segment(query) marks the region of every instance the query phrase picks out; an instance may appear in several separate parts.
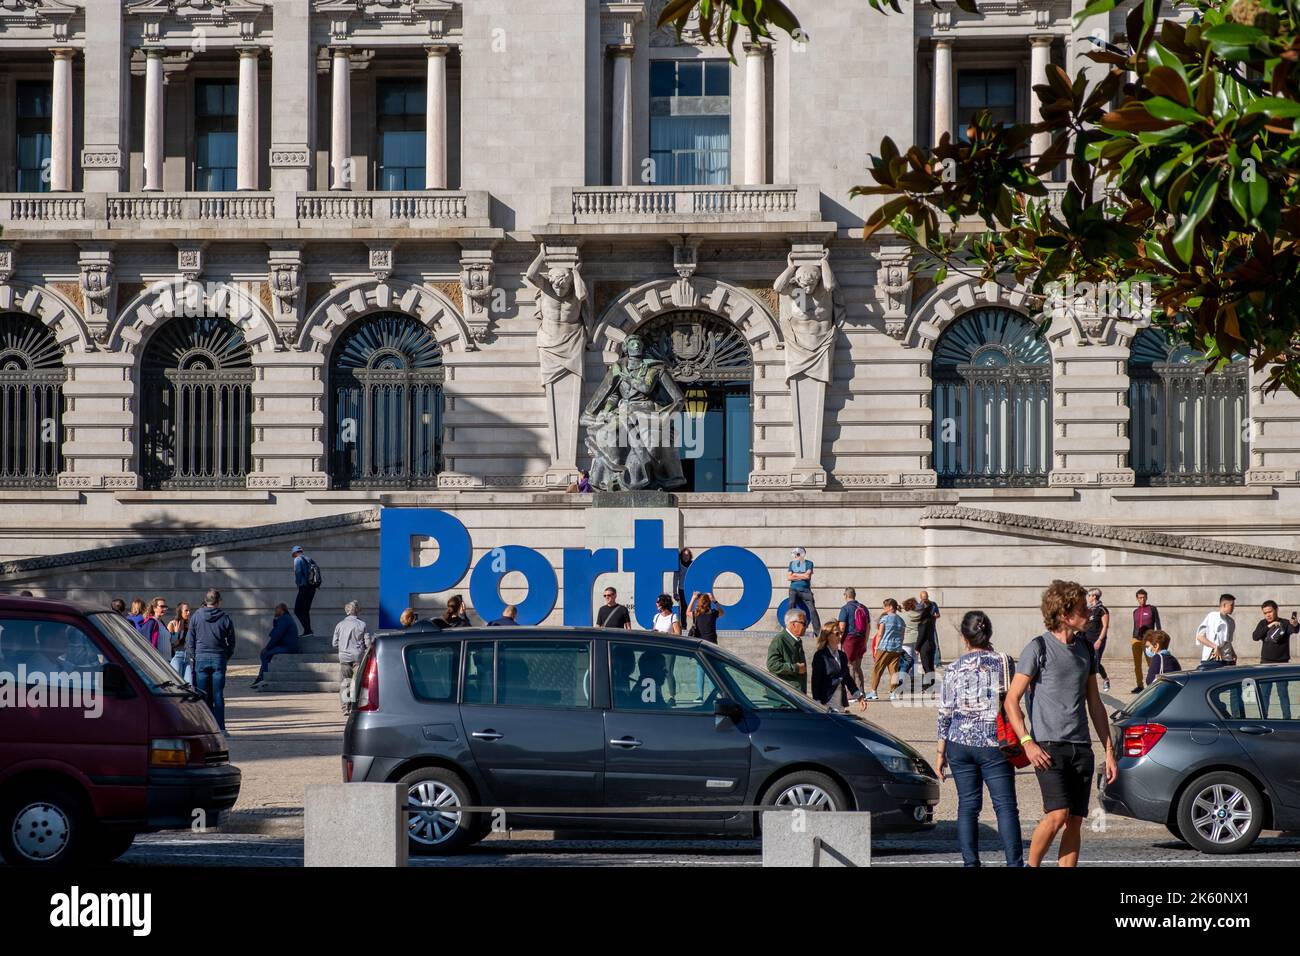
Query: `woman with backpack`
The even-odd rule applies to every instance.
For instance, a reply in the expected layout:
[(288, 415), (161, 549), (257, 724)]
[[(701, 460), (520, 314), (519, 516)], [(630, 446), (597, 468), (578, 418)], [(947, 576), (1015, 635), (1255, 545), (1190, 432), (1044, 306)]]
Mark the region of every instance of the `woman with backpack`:
[(938, 717), (936, 769), (942, 781), (946, 769), (950, 770), (958, 793), (958, 838), (964, 866), (979, 867), (978, 822), (983, 800), (983, 787), (987, 785), (994, 807), (1006, 864), (1012, 867), (1025, 866), (1013, 766), (999, 745), (998, 724), (1004, 698), (1015, 668), (1010, 658), (993, 650), (991, 621), (983, 611), (973, 610), (964, 615), (960, 628), (966, 652), (948, 666), (943, 680)]
[(170, 660), (172, 669), (187, 683), (193, 683), (193, 657), (188, 642), (188, 632), (191, 607), (187, 602), (179, 602), (176, 609), (176, 615), (167, 625), (171, 655)]

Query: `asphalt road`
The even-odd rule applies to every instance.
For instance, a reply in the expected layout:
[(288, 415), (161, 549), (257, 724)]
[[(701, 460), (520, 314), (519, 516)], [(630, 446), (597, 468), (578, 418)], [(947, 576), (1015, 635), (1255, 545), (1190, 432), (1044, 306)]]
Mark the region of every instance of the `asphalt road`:
[[(423, 867), (504, 866), (512, 867), (697, 866), (761, 866), (760, 849), (758, 841), (710, 840), (554, 840), (541, 833), (491, 838), (461, 855), (447, 858), (412, 858), (412, 865)], [(1248, 853), (1237, 856), (1205, 856), (1172, 839), (1161, 826), (1107, 834), (1085, 834), (1081, 861), (1083, 865), (1130, 866), (1267, 866), (1300, 864), (1300, 837), (1263, 836)], [(302, 866), (302, 839), (264, 835), (211, 833), (202, 835), (162, 834), (143, 836), (115, 866)], [(882, 836), (874, 843), (872, 864), (878, 866), (926, 865), (960, 866), (954, 825), (943, 823), (932, 832), (916, 836)], [(997, 866), (1003, 864), (992, 828), (984, 827), (981, 834), (984, 865)]]

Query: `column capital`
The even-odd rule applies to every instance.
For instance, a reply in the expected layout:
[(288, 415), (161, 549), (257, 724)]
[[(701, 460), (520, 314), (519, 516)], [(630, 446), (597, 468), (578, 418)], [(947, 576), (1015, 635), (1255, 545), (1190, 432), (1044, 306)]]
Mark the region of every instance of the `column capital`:
[(768, 43), (751, 41), (747, 41), (742, 44), (747, 56), (766, 56), (772, 50), (772, 45)]
[(53, 58), (57, 60), (74, 58), (77, 52), (76, 48), (66, 47), (55, 47), (50, 49)]
[(1031, 46), (1035, 47), (1046, 46), (1050, 46), (1055, 39), (1055, 35), (1051, 34), (1031, 34), (1029, 38)]
[(954, 38), (950, 36), (936, 36), (932, 38), (932, 42), (935, 47), (943, 47), (951, 49), (954, 44)]
[(263, 51), (261, 47), (257, 46), (239, 46), (237, 50), (239, 58), (244, 59), (248, 58), (259, 59)]
[(160, 44), (154, 43), (142, 43), (139, 48), (140, 52), (148, 59), (162, 59), (166, 54), (166, 48)]
[(442, 43), (433, 43), (425, 46), (426, 53), (429, 58), (446, 57), (451, 51), (451, 45)]
[(609, 55), (613, 57), (630, 57), (634, 55), (636, 48), (634, 43), (619, 42), (606, 44), (606, 50)]

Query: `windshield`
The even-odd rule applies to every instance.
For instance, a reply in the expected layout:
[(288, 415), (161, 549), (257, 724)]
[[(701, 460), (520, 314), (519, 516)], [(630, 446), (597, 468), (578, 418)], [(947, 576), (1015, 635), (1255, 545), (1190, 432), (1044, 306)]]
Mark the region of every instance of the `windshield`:
[(1125, 708), (1118, 712), (1119, 717), (1153, 719), (1177, 696), (1182, 687), (1181, 683), (1166, 679), (1158, 679)]
[(189, 693), (169, 663), (129, 622), (115, 612), (96, 612), (87, 615), (88, 619), (104, 634), (127, 660), (132, 669), (152, 693)]

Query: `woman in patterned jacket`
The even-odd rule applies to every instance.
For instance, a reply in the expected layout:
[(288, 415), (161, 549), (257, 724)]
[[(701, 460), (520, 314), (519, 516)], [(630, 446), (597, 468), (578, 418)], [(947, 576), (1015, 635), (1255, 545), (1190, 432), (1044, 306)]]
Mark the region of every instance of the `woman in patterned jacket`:
[(1007, 866), (1024, 867), (1023, 851), (1013, 768), (997, 744), (997, 719), (1014, 670), (1010, 659), (992, 649), (992, 625), (984, 611), (974, 610), (965, 614), (960, 627), (966, 650), (945, 672), (938, 716), (936, 768), (943, 780), (945, 768), (950, 769), (958, 792), (958, 836), (964, 866), (979, 866), (978, 821), (983, 799), (983, 788), (986, 783), (992, 799)]

